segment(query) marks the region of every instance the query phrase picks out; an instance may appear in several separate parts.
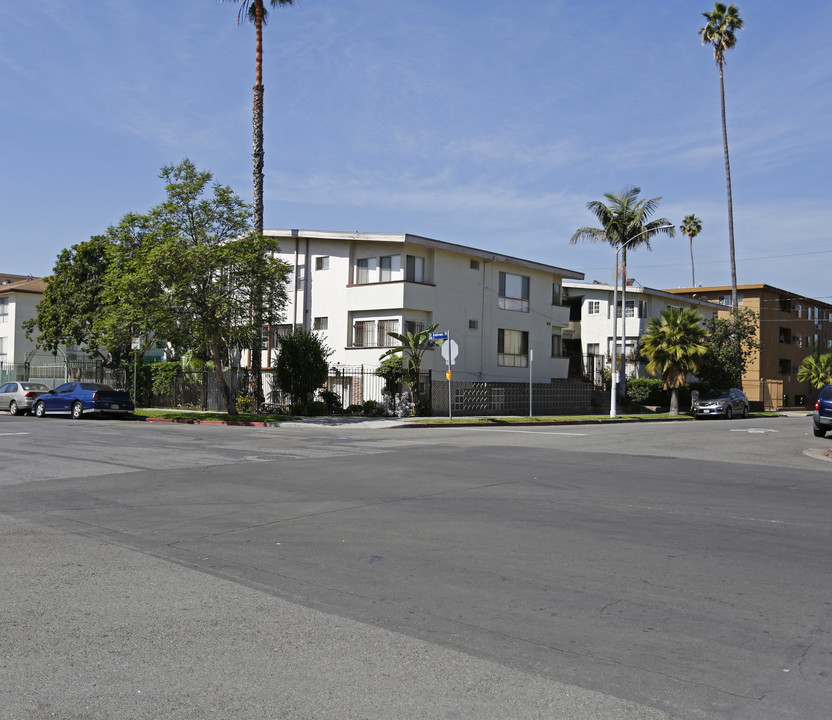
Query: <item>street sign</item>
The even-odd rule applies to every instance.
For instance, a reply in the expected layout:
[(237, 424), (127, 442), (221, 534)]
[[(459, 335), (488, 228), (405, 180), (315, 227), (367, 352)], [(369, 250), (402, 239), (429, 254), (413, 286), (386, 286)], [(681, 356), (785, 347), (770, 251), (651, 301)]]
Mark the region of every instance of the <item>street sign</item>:
[(447, 343), (444, 343), (440, 348), (441, 355), (448, 365), (453, 365), (458, 354), (458, 345), (455, 340), (451, 340)]
[(447, 340), (448, 336), (447, 331), (441, 331), (439, 332), (434, 332), (430, 334), (430, 339), (435, 341), (440, 340)]
[(140, 350), (141, 348), (141, 338), (137, 337), (133, 337), (135, 338), (132, 338), (131, 347), (134, 350)]

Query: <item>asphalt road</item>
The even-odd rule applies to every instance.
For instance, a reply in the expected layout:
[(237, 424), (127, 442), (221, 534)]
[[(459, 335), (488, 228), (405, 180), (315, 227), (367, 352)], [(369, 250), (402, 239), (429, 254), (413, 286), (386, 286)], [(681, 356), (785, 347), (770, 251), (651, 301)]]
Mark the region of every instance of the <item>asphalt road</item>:
[(38, 718), (478, 718), (824, 720), (832, 717), (832, 572), (832, 463), (824, 455), (832, 441), (813, 437), (806, 417), (603, 426), (404, 429), (385, 423), (285, 425), (266, 429), (0, 417), (0, 719)]

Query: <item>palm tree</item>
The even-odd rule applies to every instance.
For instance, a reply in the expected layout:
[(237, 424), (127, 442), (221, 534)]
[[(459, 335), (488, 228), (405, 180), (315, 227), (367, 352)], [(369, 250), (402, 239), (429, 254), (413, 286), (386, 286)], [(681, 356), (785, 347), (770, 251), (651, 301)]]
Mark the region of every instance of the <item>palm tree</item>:
[[(249, 22), (255, 25), (256, 35), (256, 80), (253, 90), (253, 229), (254, 235), (261, 235), (264, 227), (263, 174), (264, 160), (263, 119), (263, 103), (264, 87), (262, 81), (262, 27), (267, 24), (268, 14), (263, 0), (231, 0), (242, 3), (238, 15), (238, 23)], [(253, 330), (250, 345), (250, 358), (252, 373), (252, 390), (255, 410), (259, 409), (262, 392), (262, 382), (261, 367), (263, 313), (261, 293), (259, 286), (252, 289), (252, 321)], [(292, 5), (295, 0), (270, 0), (271, 6), (284, 5)]]
[(797, 379), (801, 382), (809, 382), (812, 387), (818, 389), (828, 384), (832, 383), (832, 354), (819, 354), (815, 353), (806, 357), (802, 362), (798, 371)]
[(418, 400), (418, 384), (420, 376), (421, 362), (426, 351), (430, 346), (428, 342), (432, 334), (440, 324), (436, 323), (426, 329), (416, 333), (408, 332), (404, 334), (390, 332), (386, 334), (399, 342), (399, 345), (388, 349), (380, 356), (379, 360), (398, 355), (407, 360), (409, 365), (405, 370), (405, 381), (410, 388), (414, 403)]
[(651, 374), (661, 376), (664, 389), (671, 389), (670, 415), (679, 415), (678, 390), (684, 383), (688, 374), (696, 374), (699, 367), (699, 359), (707, 353), (707, 347), (705, 343), (707, 333), (701, 324), (703, 319), (697, 311), (691, 309), (679, 310), (668, 308), (660, 313), (659, 317), (649, 319), (647, 332), (641, 339), (641, 352), (648, 360), (647, 369)]
[(698, 235), (702, 228), (702, 221), (692, 213), (684, 218), (680, 228), (681, 232), (689, 238), (690, 246), (692, 280), (691, 287), (696, 287), (695, 280), (693, 249), (692, 240)]
[[(597, 218), (602, 227), (581, 227), (574, 234), (570, 240), (571, 245), (582, 241), (603, 242), (621, 250), (623, 282), (622, 307), (622, 333), (621, 378), (625, 378), (626, 360), (626, 296), (627, 274), (627, 249), (645, 245), (650, 250), (650, 239), (661, 233), (672, 237), (676, 236), (674, 226), (666, 217), (647, 222), (655, 212), (662, 197), (647, 200), (639, 198), (641, 188), (634, 186), (624, 187), (619, 193), (605, 193), (604, 197), (608, 204), (601, 201), (590, 201), (586, 206)], [(620, 385), (621, 393), (625, 393), (625, 382)], [(618, 268), (616, 268), (616, 287), (618, 282)]]
[(732, 200), (731, 182), (726, 120), (723, 69), (725, 61), (725, 52), (735, 46), (737, 39), (734, 31), (744, 29), (743, 21), (736, 6), (716, 2), (713, 12), (702, 13), (708, 23), (698, 31), (703, 45), (713, 45), (714, 57), (719, 69), (721, 106), (721, 113), (728, 202), (729, 240), (732, 287), (732, 308), (735, 313), (738, 307)]

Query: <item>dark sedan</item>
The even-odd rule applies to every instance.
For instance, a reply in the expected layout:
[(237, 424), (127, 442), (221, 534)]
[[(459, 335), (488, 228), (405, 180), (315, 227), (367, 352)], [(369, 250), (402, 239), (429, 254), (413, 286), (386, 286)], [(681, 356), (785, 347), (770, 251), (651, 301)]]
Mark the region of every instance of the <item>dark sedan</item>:
[(75, 420), (87, 414), (100, 414), (125, 415), (134, 411), (135, 406), (129, 394), (124, 391), (117, 390), (105, 384), (84, 382), (68, 382), (38, 397), (35, 402), (33, 412), (39, 418), (47, 414), (68, 414)]

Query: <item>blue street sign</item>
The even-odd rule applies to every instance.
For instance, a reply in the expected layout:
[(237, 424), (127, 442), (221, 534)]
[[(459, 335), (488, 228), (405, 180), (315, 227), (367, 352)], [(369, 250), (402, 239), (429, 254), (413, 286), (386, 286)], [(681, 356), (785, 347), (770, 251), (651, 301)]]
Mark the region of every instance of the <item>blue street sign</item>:
[(438, 340), (446, 340), (448, 337), (448, 333), (445, 331), (438, 332), (434, 332), (430, 334), (430, 339), (435, 341)]

